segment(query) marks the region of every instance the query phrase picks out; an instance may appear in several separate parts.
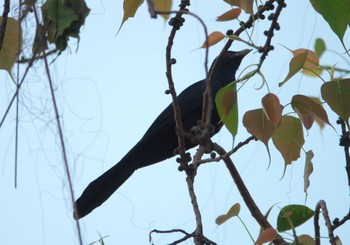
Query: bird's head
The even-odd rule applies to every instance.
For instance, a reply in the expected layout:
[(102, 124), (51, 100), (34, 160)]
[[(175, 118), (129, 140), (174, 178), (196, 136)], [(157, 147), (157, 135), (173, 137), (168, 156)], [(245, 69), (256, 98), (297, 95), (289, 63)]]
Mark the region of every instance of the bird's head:
[[(225, 83), (229, 83), (235, 80), (235, 75), (238, 68), (241, 63), (242, 59), (252, 50), (250, 49), (243, 49), (245, 50), (237, 51), (227, 51), (224, 55), (220, 63), (217, 71), (214, 80), (218, 80)], [(210, 70), (210, 72), (212, 68), (216, 60), (217, 59), (215, 59), (212, 64)]]

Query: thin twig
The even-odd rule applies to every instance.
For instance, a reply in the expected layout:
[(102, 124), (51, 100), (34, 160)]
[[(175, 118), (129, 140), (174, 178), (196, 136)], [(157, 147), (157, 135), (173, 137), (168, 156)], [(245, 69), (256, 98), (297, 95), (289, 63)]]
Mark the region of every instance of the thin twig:
[(333, 222), (332, 229), (333, 231), (342, 225), (349, 220), (350, 220), (350, 209), (349, 211), (341, 220), (337, 219), (336, 218)]
[[(262, 50), (262, 52), (258, 66), (258, 70), (260, 70), (262, 65), (268, 54), (272, 49), (273, 51), (273, 46), (271, 46), (272, 37), (274, 36), (274, 31), (279, 28), (278, 19), (280, 14), (282, 10), (286, 5), (284, 1), (284, 0), (280, 1), (277, 1), (278, 3), (275, 13), (271, 14), (270, 13), (271, 24), (269, 29), (266, 33), (267, 38), (264, 47), (259, 50), (261, 52)], [(265, 5), (266, 5), (268, 9), (272, 9), (271, 6), (273, 7), (273, 0), (269, 0), (271, 1), (267, 1)]]
[(200, 164), (212, 162), (219, 162), (219, 161), (224, 159), (230, 156), (234, 153), (236, 152), (245, 145), (246, 145), (251, 141), (257, 139), (253, 136), (250, 136), (245, 140), (239, 143), (231, 150), (224, 155), (220, 155), (220, 156), (214, 158), (210, 158), (197, 161), (197, 164)]
[[(250, 210), (251, 214), (263, 229), (271, 228), (272, 226), (271, 225), (266, 218), (261, 212), (259, 208), (250, 194), (239, 173), (235, 166), (230, 157), (227, 157), (223, 159), (223, 160), (230, 173), (232, 178), (236, 185), (245, 203), (249, 210)], [(215, 151), (222, 156), (227, 154), (227, 153), (222, 147), (215, 143), (213, 143), (213, 150)], [(273, 241), (274, 244), (282, 245), (280, 244), (288, 244), (278, 233)]]
[(20, 89), (28, 73), (30, 68), (31, 68), (33, 64), (36, 59), (36, 53), (34, 53), (29, 61), (27, 66), (25, 70), (21, 80), (20, 82), (17, 86), (16, 90), (11, 99), (1, 120), (0, 123), (0, 128), (1, 128), (11, 108), (13, 103), (18, 95)]
[[(17, 60), (16, 62), (20, 64), (27, 63), (32, 59), (28, 59), (23, 57), (22, 58)], [(56, 49), (51, 50), (46, 52), (46, 57), (47, 57), (58, 52), (59, 50), (55, 48)], [(35, 57), (35, 61), (37, 60), (44, 59), (44, 55), (38, 55)]]
[(150, 14), (150, 17), (153, 18), (157, 18), (157, 14), (154, 7), (152, 0), (147, 0), (148, 10)]
[[(43, 50), (44, 60), (45, 69), (47, 77), (49, 83), (50, 91), (54, 109), (56, 120), (59, 137), (60, 143), (62, 148), (61, 149), (62, 156), (67, 179), (68, 180), (69, 190), (72, 205), (75, 210), (76, 208), (74, 204), (75, 202), (74, 193), (68, 162), (67, 153), (65, 148), (65, 144), (60, 119), (58, 108), (55, 96), (54, 89), (49, 66), (47, 58), (45, 55), (46, 54), (45, 50)], [(76, 220), (77, 233), (78, 237), (79, 243), (81, 245), (83, 244), (81, 230), (79, 220)], [(36, 21), (37, 25), (39, 25), (39, 20), (37, 11), (35, 6), (33, 6), (34, 14)]]
[[(164, 230), (160, 230), (154, 229), (149, 234), (149, 242), (152, 244), (154, 244), (152, 240), (152, 233), (168, 234), (169, 233), (180, 233), (184, 234), (184, 237), (169, 244), (170, 245), (175, 245), (185, 241), (190, 238), (195, 236), (195, 232), (189, 233), (181, 229)], [(210, 240), (205, 237), (201, 237), (202, 241), (205, 242), (206, 245), (216, 245), (216, 243)]]
[[(15, 137), (15, 145), (14, 174), (14, 188), (17, 188), (17, 184), (18, 182), (17, 178), (18, 168), (18, 158), (19, 130), (19, 96), (16, 96), (16, 119), (15, 132), (16, 130)], [(16, 84), (17, 88), (16, 88), (18, 91), (18, 88), (20, 80), (20, 65), (18, 64), (16, 65), (17, 69)], [(18, 53), (17, 55), (18, 57), (21, 51), (21, 32), (19, 31), (17, 39), (18, 39), (18, 45), (17, 47)], [(18, 11), (18, 31), (21, 27), (21, 11)], [(19, 0), (19, 10), (21, 10), (22, 4), (21, 0)]]

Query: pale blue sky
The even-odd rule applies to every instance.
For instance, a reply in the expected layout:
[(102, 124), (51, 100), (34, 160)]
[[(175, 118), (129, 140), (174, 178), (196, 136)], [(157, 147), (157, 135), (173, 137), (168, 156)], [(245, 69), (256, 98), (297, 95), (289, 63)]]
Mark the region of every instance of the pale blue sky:
[[(82, 32), (78, 52), (75, 38), (70, 41), (70, 49), (63, 53), (50, 67), (56, 87), (56, 93), (63, 124), (75, 194), (77, 198), (88, 184), (116, 163), (140, 138), (154, 119), (172, 99), (163, 93), (167, 88), (165, 73), (165, 48), (170, 28), (162, 19), (150, 19), (145, 4), (138, 10), (136, 17), (127, 21), (116, 37), (122, 16), (122, 1), (86, 1), (91, 10)], [(38, 62), (21, 89), (18, 182), (18, 189), (14, 189), (14, 133), (15, 113), (14, 108), (0, 132), (0, 158), (2, 162), (0, 170), (0, 244), (78, 244), (67, 182), (61, 158), (60, 146), (46, 77), (42, 62)], [(186, 185), (184, 173), (178, 172), (175, 158), (138, 171), (105, 203), (81, 221), (84, 245), (99, 239), (99, 234), (110, 237), (105, 239), (105, 244), (148, 244), (149, 230), (181, 228), (191, 233), (196, 227)], [(293, 55), (281, 45), (291, 48), (312, 48), (316, 38), (320, 37), (324, 39), (329, 49), (342, 52), (341, 44), (320, 15), (315, 14), (308, 1), (287, 1), (288, 6), (282, 13), (280, 20), (281, 30), (275, 33), (273, 41), (276, 50), (270, 53), (262, 69), (271, 91), (279, 96), (282, 104), (287, 104), (293, 94), (299, 93), (307, 95), (319, 96), (321, 80), (308, 78), (299, 74), (292, 79), (281, 89), (277, 85), (288, 73), (288, 61)], [(289, 204), (304, 204), (303, 177), (305, 154), (287, 170), (284, 178), (280, 180), (284, 167), (283, 160), (271, 143), (272, 162), (268, 171), (268, 157), (264, 145), (258, 142), (252, 142), (234, 155), (233, 159), (253, 197), (264, 213), (274, 204), (269, 221), (275, 226), (279, 207)], [(242, 203), (241, 216), (255, 239), (260, 229), (245, 206), (223, 163), (211, 163), (203, 166), (199, 169), (195, 184), (204, 224), (205, 235), (219, 244), (252, 244), (239, 219), (233, 219), (221, 226), (215, 225), (215, 217), (224, 213), (236, 202)], [(313, 209), (319, 199), (325, 199), (329, 207), (331, 219), (345, 215), (349, 207), (349, 200), (343, 151), (338, 145), (339, 129), (335, 123), (336, 115), (329, 111), (329, 117), (337, 132), (327, 126), (322, 132), (316, 125), (305, 136), (304, 150), (314, 150), (314, 170), (306, 204)], [(178, 63), (172, 68), (177, 91), (181, 91), (192, 83), (204, 78), (204, 50), (196, 50), (204, 40), (202, 28), (195, 19), (187, 15), (185, 24), (176, 37), (173, 53)], [(224, 23), (215, 22), (215, 17), (231, 8), (222, 1), (193, 1), (189, 9), (203, 18), (210, 32), (238, 28), (238, 22)], [(256, 90), (261, 84), (260, 77), (254, 77), (239, 92), (240, 122), (244, 111), (261, 107), (260, 98), (268, 92), (266, 88)], [(15, 88), (5, 73), (0, 72), (0, 110), (2, 114)], [(321, 60), (321, 64), (345, 66), (344, 61), (332, 52), (326, 52)], [(228, 150), (233, 146), (230, 134), (224, 129), (213, 139)], [(264, 42), (263, 32), (269, 23), (265, 21), (256, 25), (252, 38), (258, 46)], [(154, 235), (154, 244), (167, 244), (181, 237), (172, 235)], [(259, 54), (253, 52), (245, 58), (238, 73), (251, 64), (259, 63)], [(345, 244), (350, 244), (349, 223), (336, 231)], [(297, 229), (299, 235), (306, 232), (313, 236), (312, 221)], [(240, 124), (236, 142), (244, 140), (249, 136), (244, 127)], [(223, 41), (210, 49), (210, 63), (223, 46)], [(230, 50), (239, 50), (247, 47), (243, 44), (235, 43)], [(249, 17), (242, 13), (242, 21)], [(322, 227), (322, 235), (326, 236), (326, 231)], [(283, 112), (291, 112), (290, 106)], [(349, 34), (345, 40), (349, 45)]]

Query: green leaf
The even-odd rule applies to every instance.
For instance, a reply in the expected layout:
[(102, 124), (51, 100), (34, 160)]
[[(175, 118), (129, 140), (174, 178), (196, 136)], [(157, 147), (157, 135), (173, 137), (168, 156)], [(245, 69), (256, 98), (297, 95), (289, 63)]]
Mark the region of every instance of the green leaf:
[[(7, 21), (6, 30), (5, 32), (3, 44), (2, 48), (0, 52), (0, 69), (6, 70), (12, 78), (11, 70), (16, 61), (18, 53), (19, 55), (20, 50), (17, 49), (20, 48), (21, 50), (22, 44), (22, 31), (20, 27), (19, 26), (18, 21), (8, 16)], [(2, 18), (0, 15), (0, 23), (2, 23)]]
[(122, 27), (124, 23), (127, 19), (135, 16), (135, 14), (139, 7), (143, 2), (143, 0), (124, 0), (123, 5), (124, 13), (121, 25), (120, 26), (118, 32), (119, 34), (119, 32)]
[(298, 72), (302, 69), (305, 62), (306, 62), (308, 52), (307, 50), (303, 52), (294, 56), (291, 60), (289, 64), (289, 72), (285, 79), (277, 85), (280, 87), (285, 83)]
[(341, 79), (333, 81), (332, 81), (324, 83), (321, 87), (321, 91), (322, 97), (334, 112), (346, 122), (348, 123), (348, 120), (350, 116), (350, 79), (344, 79), (340, 80)]
[(59, 36), (63, 35), (64, 31), (70, 27), (73, 22), (74, 21), (78, 20), (78, 17), (74, 11), (70, 8), (66, 6), (61, 6), (63, 7), (59, 7), (57, 11), (57, 34), (55, 35)]
[(315, 46), (314, 48), (316, 53), (319, 58), (320, 58), (325, 51), (326, 49), (326, 45), (323, 39), (319, 38), (317, 38), (315, 42)]
[[(86, 5), (84, 1), (80, 1), (72, 0), (68, 1), (52, 0), (47, 0), (42, 7), (42, 12), (44, 23), (44, 30), (46, 31), (47, 39), (50, 43), (55, 43), (57, 49), (62, 51), (66, 49), (69, 37), (74, 37), (78, 38), (80, 29), (83, 24), (84, 24), (86, 16), (89, 14), (90, 9)], [(39, 51), (45, 48), (45, 47), (38, 49)], [(40, 44), (44, 46), (46, 44)]]
[(306, 206), (302, 205), (288, 205), (284, 207), (283, 207), (280, 212), (277, 219), (277, 229), (279, 232), (283, 232), (297, 227), (304, 223), (308, 220), (314, 215), (314, 211), (312, 210)]
[(226, 127), (232, 135), (234, 137), (236, 136), (238, 128), (238, 109), (237, 102), (236, 83), (232, 83), (220, 89), (217, 93), (215, 97), (215, 102), (218, 112), (219, 115), (222, 121), (225, 125)]
[(285, 167), (293, 161), (297, 160), (300, 156), (300, 152), (303, 145), (305, 141), (303, 135), (302, 125), (299, 119), (291, 116), (284, 116), (281, 121), (280, 125), (275, 131), (272, 136), (273, 143), (280, 152), (285, 161)]
[(238, 215), (240, 211), (240, 205), (241, 204), (237, 203), (233, 205), (226, 214), (221, 215), (216, 218), (215, 223), (218, 225), (220, 225), (227, 221), (229, 219), (235, 216), (239, 216)]
[(350, 9), (350, 0), (310, 0), (311, 4), (318, 13), (322, 15), (333, 31), (338, 37), (343, 44), (343, 38), (346, 30), (349, 23)]

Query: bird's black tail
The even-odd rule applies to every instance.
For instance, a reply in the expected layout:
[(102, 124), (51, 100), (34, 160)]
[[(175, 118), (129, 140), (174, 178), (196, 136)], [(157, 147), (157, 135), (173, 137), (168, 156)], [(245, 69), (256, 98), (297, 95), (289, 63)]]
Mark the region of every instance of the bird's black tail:
[(80, 197), (76, 200), (74, 210), (74, 219), (80, 219), (88, 214), (103, 203), (124, 183), (133, 173), (138, 167), (124, 158), (119, 163), (115, 165), (95, 180), (89, 184)]

